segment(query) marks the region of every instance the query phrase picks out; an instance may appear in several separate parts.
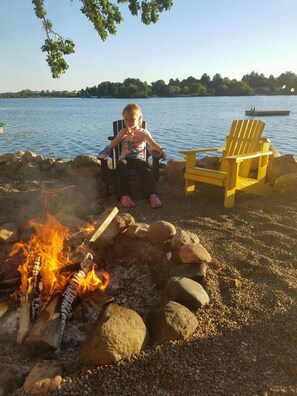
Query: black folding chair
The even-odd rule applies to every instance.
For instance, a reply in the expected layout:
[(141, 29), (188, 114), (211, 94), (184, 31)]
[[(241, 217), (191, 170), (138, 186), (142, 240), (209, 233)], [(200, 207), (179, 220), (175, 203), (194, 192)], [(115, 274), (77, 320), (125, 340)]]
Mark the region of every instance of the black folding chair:
[[(112, 195), (111, 186), (114, 186), (114, 190), (116, 191), (115, 169), (121, 152), (121, 142), (114, 149), (110, 150), (109, 158), (104, 158), (99, 154), (97, 158), (101, 161), (101, 179), (104, 184), (106, 188), (106, 195)], [(145, 160), (150, 164), (154, 177), (156, 183), (159, 179), (160, 173), (160, 161), (162, 157), (160, 153), (152, 149), (152, 147), (147, 144), (145, 152)], [(113, 136), (109, 136), (108, 140), (112, 141), (114, 139), (121, 129), (125, 127), (124, 120), (118, 120), (113, 122)], [(131, 187), (133, 187), (133, 184), (139, 183), (139, 177), (137, 171), (134, 169), (129, 170), (129, 175)], [(142, 128), (146, 129), (148, 124), (144, 121), (142, 123)]]

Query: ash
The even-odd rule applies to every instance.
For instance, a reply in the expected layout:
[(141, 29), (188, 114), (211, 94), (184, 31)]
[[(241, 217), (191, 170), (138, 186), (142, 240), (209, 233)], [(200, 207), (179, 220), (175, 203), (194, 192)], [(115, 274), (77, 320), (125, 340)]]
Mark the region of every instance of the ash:
[(133, 259), (127, 260), (119, 260), (115, 263), (106, 263), (105, 268), (110, 273), (110, 282), (106, 290), (106, 293), (114, 297), (116, 303), (134, 310), (141, 314), (145, 312), (150, 308), (158, 304), (161, 297), (161, 292), (159, 284), (155, 282), (153, 272), (152, 263), (144, 261), (140, 263), (139, 260)]

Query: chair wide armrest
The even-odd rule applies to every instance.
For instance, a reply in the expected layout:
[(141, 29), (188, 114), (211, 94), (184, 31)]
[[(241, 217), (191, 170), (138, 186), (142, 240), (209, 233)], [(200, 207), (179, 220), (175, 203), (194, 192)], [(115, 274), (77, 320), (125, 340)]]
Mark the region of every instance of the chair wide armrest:
[(222, 151), (226, 148), (224, 147), (220, 147), (218, 148), (210, 148), (200, 149), (186, 150), (178, 151), (181, 153), (185, 155), (190, 154), (202, 152), (215, 151)]
[(235, 160), (236, 162), (240, 162), (249, 159), (251, 159), (260, 157), (270, 155), (272, 154), (272, 151), (269, 151), (265, 152), (254, 152), (256, 153), (238, 155), (230, 156), (225, 157), (226, 160)]

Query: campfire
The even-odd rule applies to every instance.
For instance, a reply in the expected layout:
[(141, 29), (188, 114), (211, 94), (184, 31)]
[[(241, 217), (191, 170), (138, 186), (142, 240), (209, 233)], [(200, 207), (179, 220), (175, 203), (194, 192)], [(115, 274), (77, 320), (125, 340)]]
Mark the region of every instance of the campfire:
[[(64, 226), (50, 213), (46, 213), (44, 223), (37, 220), (30, 220), (29, 225), (34, 231), (29, 241), (15, 243), (9, 256), (19, 253), (24, 259), (18, 268), (21, 276), (20, 296), (19, 294), (21, 308), (19, 329), (17, 337), (18, 342), (40, 347), (59, 349), (67, 319), (71, 311), (72, 304), (77, 297), (92, 291), (104, 292), (109, 282), (109, 274), (105, 271), (97, 273), (91, 246), (99, 237), (119, 210), (115, 208), (103, 213), (95, 225), (89, 225), (85, 228), (80, 228), (77, 233), (70, 235), (68, 229)], [(77, 250), (80, 254), (81, 261), (77, 264)], [(81, 243), (76, 247), (78, 241)]]

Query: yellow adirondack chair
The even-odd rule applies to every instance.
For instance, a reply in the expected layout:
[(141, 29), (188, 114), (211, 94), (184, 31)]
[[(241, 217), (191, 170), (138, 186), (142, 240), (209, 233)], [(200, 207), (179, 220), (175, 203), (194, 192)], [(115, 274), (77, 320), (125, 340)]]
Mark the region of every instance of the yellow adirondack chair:
[[(210, 148), (194, 150), (184, 150), (179, 152), (186, 156), (186, 168), (184, 176), (186, 180), (186, 184), (185, 191), (187, 195), (195, 192), (195, 182), (201, 182), (224, 187), (225, 191), (224, 207), (229, 208), (234, 206), (236, 190), (241, 190), (259, 195), (269, 195), (272, 189), (265, 181), (267, 167), (269, 156), (273, 152), (269, 150), (269, 139), (261, 137), (265, 124), (260, 120), (236, 120), (232, 122), (230, 133), (226, 138), (226, 142), (225, 147), (217, 148)], [(222, 151), (222, 159), (219, 171), (202, 168), (196, 166), (196, 154), (210, 151)], [(250, 178), (249, 176), (252, 164), (256, 157), (258, 160), (258, 169), (256, 178)]]

